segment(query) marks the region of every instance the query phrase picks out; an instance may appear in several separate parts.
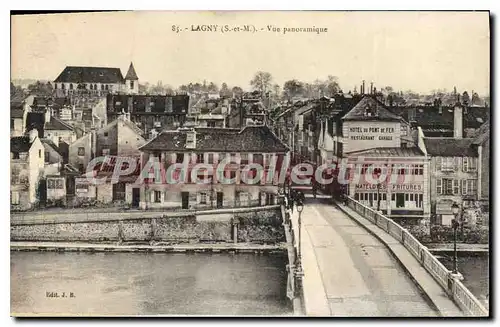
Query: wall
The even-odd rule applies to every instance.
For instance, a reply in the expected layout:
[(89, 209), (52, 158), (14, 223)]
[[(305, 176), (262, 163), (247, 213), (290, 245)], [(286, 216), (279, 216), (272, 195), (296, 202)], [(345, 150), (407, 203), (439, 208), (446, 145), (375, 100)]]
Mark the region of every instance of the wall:
[(14, 122), (14, 129), (11, 129), (11, 137), (22, 136), (23, 136), (25, 131), (24, 129), (23, 118), (11, 118)]
[[(89, 133), (77, 140), (73, 143), (69, 145), (69, 163), (75, 168), (79, 169), (80, 165), (83, 165), (85, 169), (86, 169), (91, 159), (91, 134)], [(85, 150), (83, 157), (78, 155), (78, 148), (82, 146)]]
[(42, 143), (38, 137), (33, 141), (33, 142), (31, 147), (29, 151), (29, 168), (30, 172), (29, 177), (29, 185), (30, 203), (36, 202), (37, 198), (37, 190), (40, 179), (42, 177), (44, 168), (44, 147)]
[(218, 220), (201, 219), (194, 216), (180, 217), (162, 217), (147, 219), (140, 219), (116, 221), (49, 224), (23, 225), (11, 225), (11, 241), (85, 241), (89, 242), (118, 241), (121, 237), (122, 241), (158, 241), (179, 243), (186, 242), (233, 242), (233, 221), (238, 223), (238, 242), (284, 242), (285, 238), (279, 210), (243, 213), (237, 213), (234, 219)]

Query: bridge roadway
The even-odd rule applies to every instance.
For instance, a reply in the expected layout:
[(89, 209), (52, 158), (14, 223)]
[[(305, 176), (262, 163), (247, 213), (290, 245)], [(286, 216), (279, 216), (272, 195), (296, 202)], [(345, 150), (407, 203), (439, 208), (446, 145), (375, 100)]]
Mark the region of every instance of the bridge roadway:
[[(302, 261), (304, 273), (303, 287), (305, 312), (309, 316), (331, 316), (354, 317), (368, 316), (391, 317), (405, 316), (418, 317), (429, 317), (441, 315), (436, 308), (420, 290), (415, 283), (407, 274), (401, 265), (391, 254), (384, 244), (356, 222), (326, 199), (316, 200), (308, 198), (302, 213)], [(292, 220), (295, 237), (298, 237), (298, 212), (294, 210)], [(424, 277), (433, 279), (430, 275)]]

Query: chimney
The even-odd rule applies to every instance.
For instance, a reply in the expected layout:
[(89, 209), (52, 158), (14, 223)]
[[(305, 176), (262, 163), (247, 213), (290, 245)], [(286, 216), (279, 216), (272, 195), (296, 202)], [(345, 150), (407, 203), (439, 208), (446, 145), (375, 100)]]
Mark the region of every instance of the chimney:
[(370, 85), (370, 94), (373, 94), (373, 82), (371, 82)]
[(29, 131), (29, 142), (32, 143), (33, 143), (38, 136), (38, 130), (35, 128), (33, 128), (33, 129)]
[(45, 113), (44, 116), (45, 123), (49, 123), (51, 120), (51, 111), (49, 107), (46, 107)]
[(454, 108), (454, 138), (459, 139), (463, 138), (463, 109), (461, 105), (457, 104)]
[(96, 155), (97, 149), (97, 136), (96, 129), (97, 128), (93, 127), (91, 129), (91, 136), (90, 134), (91, 142), (91, 158), (94, 158), (97, 154)]
[(365, 80), (363, 80), (362, 83), (362, 90), (361, 94), (365, 94)]

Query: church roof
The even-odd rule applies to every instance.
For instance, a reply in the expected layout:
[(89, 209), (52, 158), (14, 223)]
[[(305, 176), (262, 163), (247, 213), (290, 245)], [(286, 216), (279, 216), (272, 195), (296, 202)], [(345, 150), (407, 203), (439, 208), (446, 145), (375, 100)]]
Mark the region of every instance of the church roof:
[(59, 83), (102, 83), (106, 84), (123, 83), (124, 81), (122, 74), (119, 68), (99, 67), (87, 67), (67, 66), (56, 79), (54, 82)]
[(132, 62), (131, 62), (127, 73), (125, 77), (125, 80), (138, 80), (138, 77), (136, 73)]

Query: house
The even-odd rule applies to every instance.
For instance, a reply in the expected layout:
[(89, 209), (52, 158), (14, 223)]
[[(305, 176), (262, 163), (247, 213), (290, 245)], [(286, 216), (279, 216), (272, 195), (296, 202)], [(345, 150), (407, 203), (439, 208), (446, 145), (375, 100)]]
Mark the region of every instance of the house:
[(15, 99), (12, 100), (10, 105), (11, 109), (10, 125), (11, 137), (19, 136), (23, 136), (25, 134), (27, 122), (27, 118), (28, 114), (31, 110), (31, 106), (34, 99), (31, 95), (25, 98)]
[(489, 192), (491, 184), (490, 175), (490, 168), (492, 163), (490, 157), (490, 122), (489, 120), (481, 126), (477, 132), (473, 142), (473, 146), (477, 148), (479, 164), (478, 167), (478, 180), (479, 184), (478, 191), (478, 199), (480, 203), (489, 204)]
[[(289, 150), (275, 134), (265, 125), (258, 126), (247, 126), (243, 129), (211, 128), (180, 129), (175, 131), (164, 131), (139, 149), (143, 152), (143, 165), (157, 161), (166, 178), (160, 183), (146, 179), (145, 183), (127, 185), (128, 192), (131, 196), (126, 201), (133, 206), (139, 206), (146, 209), (153, 208), (196, 208), (256, 206), (275, 203), (278, 190), (278, 181), (269, 177), (280, 170), (285, 157)], [(203, 184), (195, 181), (191, 175), (192, 169), (197, 163), (221, 169), (216, 178), (211, 178), (209, 183)], [(242, 169), (250, 164), (258, 164), (263, 167), (261, 178), (256, 184), (245, 183), (246, 176), (255, 177), (256, 171)], [(221, 177), (235, 180), (225, 183)], [(181, 178), (179, 183), (174, 181)], [(204, 173), (200, 172), (200, 179)], [(171, 172), (173, 180), (169, 178)]]
[(210, 98), (203, 97), (191, 108), (185, 124), (186, 127), (190, 126), (197, 127), (205, 127), (226, 128), (226, 121), (229, 111), (229, 99), (214, 98)]
[(86, 170), (89, 162), (94, 158), (98, 156), (104, 156), (108, 155), (119, 156), (132, 156), (134, 157), (142, 155), (138, 148), (143, 145), (146, 141), (143, 136), (142, 132), (136, 125), (129, 121), (127, 115), (122, 115), (104, 127), (97, 130), (93, 130), (74, 142), (69, 147), (69, 163), (83, 174)]
[(431, 158), (431, 166), (429, 175), (432, 211), (434, 218), (431, 223), (436, 224), (451, 225), (451, 221), (454, 217), (452, 211), (452, 205), (455, 203), (459, 204), (462, 209), (473, 207), (478, 199), (478, 169), (479, 165), (477, 148), (473, 146), (474, 139), (470, 138), (448, 138), (426, 137), (424, 141), (427, 153)]
[(43, 137), (52, 140), (57, 146), (60, 142), (64, 142), (68, 144), (72, 144), (76, 139), (76, 133), (73, 127), (59, 118), (46, 114), (45, 117), (45, 121), (44, 128)]
[(242, 128), (248, 125), (261, 125), (267, 123), (267, 119), (268, 111), (260, 95), (260, 92), (255, 91), (251, 93), (246, 93), (240, 98), (233, 99), (229, 113), (228, 122), (228, 127), (233, 128)]
[(54, 81), (53, 85), (56, 93), (61, 93), (65, 95), (82, 94), (91, 94), (97, 96), (104, 96), (109, 93), (116, 93), (120, 92), (130, 94), (138, 94), (139, 81), (132, 62), (131, 62), (125, 78), (124, 78), (119, 68), (78, 66), (67, 66)]
[(44, 147), (39, 137), (36, 128), (30, 131), (28, 136), (22, 136), (12, 137), (10, 141), (10, 153), (11, 157), (10, 161), (11, 169), (11, 210), (26, 210), (34, 207), (40, 198), (39, 184), (43, 174), (44, 166)]
[[(306, 161), (320, 165), (331, 165), (323, 174), (324, 178), (331, 179), (331, 183), (320, 186), (327, 192), (335, 196), (345, 193), (364, 204), (382, 212), (393, 219), (409, 221), (411, 223), (430, 220), (430, 208), (428, 187), (425, 176), (429, 168), (428, 158), (418, 145), (418, 133), (400, 116), (393, 113), (374, 96), (366, 94), (346, 95), (340, 94), (332, 99), (326, 98), (300, 103), (294, 113), (297, 124), (292, 134), (296, 158), (300, 161)], [(373, 179), (375, 167), (385, 174), (379, 179)], [(341, 165), (346, 165), (345, 170), (341, 171)]]
[(44, 147), (44, 176), (58, 174), (61, 170), (65, 162), (62, 151), (60, 150), (59, 146), (54, 143), (51, 139), (44, 139), (40, 139)]
[(111, 94), (107, 96), (107, 121), (112, 121), (116, 119), (124, 113), (129, 114), (130, 121), (137, 125), (145, 134), (149, 134), (153, 129), (163, 130), (176, 128), (182, 126), (186, 120), (189, 104), (189, 95), (157, 95), (153, 96), (147, 95), (123, 95)]

